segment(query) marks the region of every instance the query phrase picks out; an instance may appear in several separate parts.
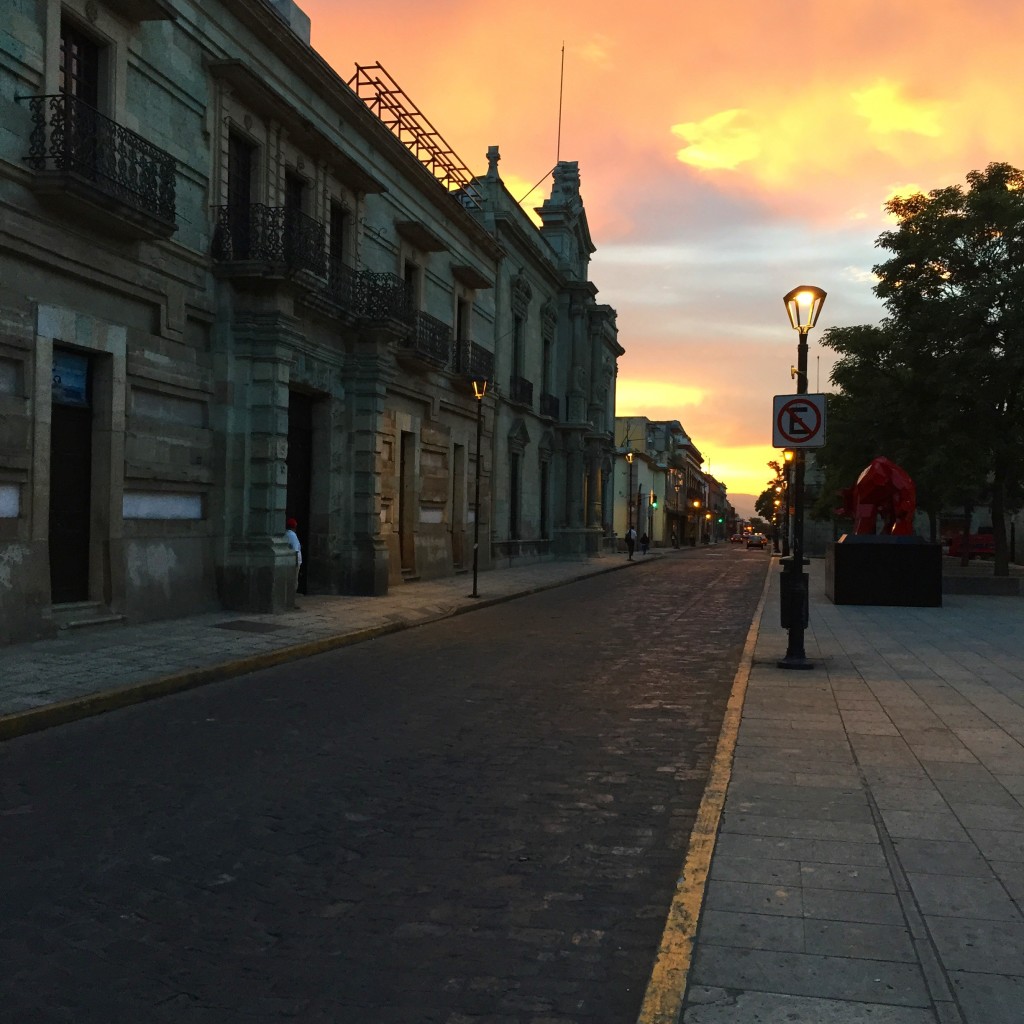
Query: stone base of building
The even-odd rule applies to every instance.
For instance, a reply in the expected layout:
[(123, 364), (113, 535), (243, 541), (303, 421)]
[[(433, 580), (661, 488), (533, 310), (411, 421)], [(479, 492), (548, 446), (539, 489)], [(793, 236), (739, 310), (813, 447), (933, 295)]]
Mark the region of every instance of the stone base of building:
[(218, 571), (220, 600), (226, 609), (255, 613), (274, 614), (280, 613), (294, 606), (296, 578), (295, 554), (283, 539), (266, 537), (236, 541), (229, 551), (226, 562)]

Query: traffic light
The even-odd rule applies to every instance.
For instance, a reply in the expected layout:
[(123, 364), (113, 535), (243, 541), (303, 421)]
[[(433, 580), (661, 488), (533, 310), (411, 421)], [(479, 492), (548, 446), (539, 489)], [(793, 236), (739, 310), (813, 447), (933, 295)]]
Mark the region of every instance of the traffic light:
[(724, 517), (719, 517), (717, 521), (720, 524), (724, 523)]
[(657, 509), (658, 503), (657, 495), (652, 492), (651, 499), (651, 509)]

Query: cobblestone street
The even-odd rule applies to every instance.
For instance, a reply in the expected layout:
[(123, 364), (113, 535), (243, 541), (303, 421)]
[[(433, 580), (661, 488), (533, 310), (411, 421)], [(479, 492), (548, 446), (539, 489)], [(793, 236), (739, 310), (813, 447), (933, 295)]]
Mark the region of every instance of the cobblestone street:
[(0, 890), (3, 1011), (18, 1022), (318, 1022), (374, 1024), (599, 1024), (635, 1020), (698, 805), (740, 653), (769, 564), (757, 551), (717, 548), (594, 578), (323, 655), (10, 741), (0, 748)]

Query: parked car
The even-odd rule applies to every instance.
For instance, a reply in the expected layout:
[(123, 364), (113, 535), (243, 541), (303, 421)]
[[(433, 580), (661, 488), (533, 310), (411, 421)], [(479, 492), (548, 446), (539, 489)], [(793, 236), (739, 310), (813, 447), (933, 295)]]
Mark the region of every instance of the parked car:
[(767, 541), (764, 535), (759, 533), (749, 534), (746, 540), (746, 545), (748, 549), (756, 547), (756, 548), (763, 549), (767, 546)]
[(742, 543), (744, 540), (744, 536), (741, 534), (735, 534), (730, 537), (730, 543)]
[[(992, 532), (988, 531), (968, 535), (967, 542), (967, 552), (969, 558), (982, 557), (994, 557), (994, 536)], [(963, 549), (963, 534), (959, 533), (952, 536), (949, 543), (949, 555), (956, 557), (962, 557)]]

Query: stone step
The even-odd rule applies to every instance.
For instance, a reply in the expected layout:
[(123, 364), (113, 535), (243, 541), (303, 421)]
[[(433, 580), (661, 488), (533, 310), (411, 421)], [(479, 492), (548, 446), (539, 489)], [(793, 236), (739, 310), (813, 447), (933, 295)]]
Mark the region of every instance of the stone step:
[(101, 602), (75, 602), (53, 606), (52, 613), (53, 619), (59, 630), (79, 629), (109, 625), (125, 623), (125, 616), (110, 612)]

